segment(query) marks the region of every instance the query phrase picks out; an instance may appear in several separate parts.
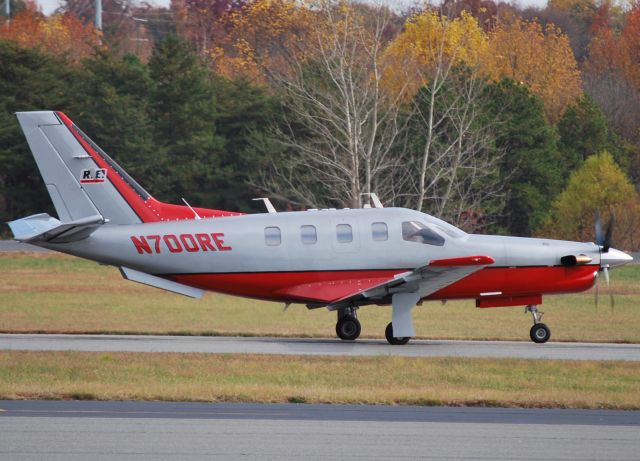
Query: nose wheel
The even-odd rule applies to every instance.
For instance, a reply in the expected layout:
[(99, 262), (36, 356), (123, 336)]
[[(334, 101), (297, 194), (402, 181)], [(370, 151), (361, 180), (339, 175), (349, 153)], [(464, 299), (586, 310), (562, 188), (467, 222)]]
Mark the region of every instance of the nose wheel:
[(550, 329), (543, 323), (541, 323), (542, 318), (544, 313), (538, 310), (536, 305), (528, 305), (525, 309), (525, 313), (531, 313), (534, 324), (530, 331), (530, 337), (533, 342), (538, 343), (546, 343), (549, 339), (551, 335)]

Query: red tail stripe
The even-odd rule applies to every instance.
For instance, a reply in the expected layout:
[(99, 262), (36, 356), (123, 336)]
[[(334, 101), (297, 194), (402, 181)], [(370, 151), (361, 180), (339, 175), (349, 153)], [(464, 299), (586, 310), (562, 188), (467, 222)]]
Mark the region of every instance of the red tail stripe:
[[(129, 186), (126, 182), (102, 157), (99, 153), (94, 150), (76, 130), (72, 121), (62, 112), (58, 111), (57, 115), (89, 155), (90, 155), (100, 168), (104, 168), (108, 170), (107, 178), (114, 186), (143, 222), (154, 222), (166, 220), (193, 219), (194, 215), (193, 211), (187, 207), (183, 206), (164, 203), (157, 200), (152, 197), (145, 201)], [(239, 215), (243, 213), (238, 213), (218, 210), (199, 208), (194, 208), (200, 217), (218, 217)]]

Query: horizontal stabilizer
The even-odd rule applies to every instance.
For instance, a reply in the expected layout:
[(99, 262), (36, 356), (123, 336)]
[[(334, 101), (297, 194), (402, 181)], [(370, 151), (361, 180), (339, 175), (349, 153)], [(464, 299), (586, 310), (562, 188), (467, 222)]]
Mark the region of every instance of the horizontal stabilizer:
[(85, 239), (106, 221), (101, 215), (95, 215), (64, 223), (56, 219), (45, 213), (41, 213), (17, 220), (8, 223), (16, 240), (31, 243), (41, 242), (58, 243), (65, 243)]
[(125, 267), (120, 267), (120, 272), (125, 279), (168, 291), (194, 298), (201, 298), (203, 294), (203, 290), (175, 282), (143, 272)]

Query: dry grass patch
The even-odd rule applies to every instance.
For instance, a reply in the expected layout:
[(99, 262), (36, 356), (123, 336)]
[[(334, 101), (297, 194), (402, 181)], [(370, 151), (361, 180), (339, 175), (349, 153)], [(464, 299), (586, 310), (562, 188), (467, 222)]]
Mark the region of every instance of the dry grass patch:
[(11, 399), (33, 398), (42, 399), (117, 399), (190, 401), (265, 402), (448, 405), (640, 409), (640, 363), (494, 359), (367, 357), (346, 358), (238, 355), (143, 353), (31, 352), (1, 352), (0, 357), (0, 398)]
[[(283, 305), (208, 293), (203, 300), (193, 300), (123, 280), (116, 269), (73, 257), (55, 254), (22, 254), (2, 253), (0, 257), (0, 332), (186, 334), (322, 337), (334, 337), (335, 314), (322, 309), (310, 311), (301, 305), (294, 305), (283, 313)], [(628, 266), (612, 271), (612, 284), (617, 294), (615, 311), (611, 312), (605, 286), (601, 287), (600, 307), (595, 310), (593, 293), (551, 297), (546, 297), (542, 309), (546, 312), (545, 319), (552, 329), (552, 340), (577, 341), (640, 342), (640, 265)], [(421, 338), (529, 340), (530, 317), (523, 315), (523, 308), (476, 309), (472, 300), (442, 304), (438, 302), (427, 303), (413, 311), (416, 330)], [(370, 306), (358, 311), (365, 338), (381, 338), (391, 315), (390, 308)]]

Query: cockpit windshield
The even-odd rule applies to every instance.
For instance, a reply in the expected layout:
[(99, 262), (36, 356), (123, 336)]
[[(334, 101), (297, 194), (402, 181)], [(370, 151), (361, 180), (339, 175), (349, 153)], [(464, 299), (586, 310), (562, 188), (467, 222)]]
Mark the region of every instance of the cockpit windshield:
[(445, 239), (422, 222), (416, 221), (402, 222), (402, 232), (404, 240), (413, 242), (438, 246), (443, 246), (445, 242)]

